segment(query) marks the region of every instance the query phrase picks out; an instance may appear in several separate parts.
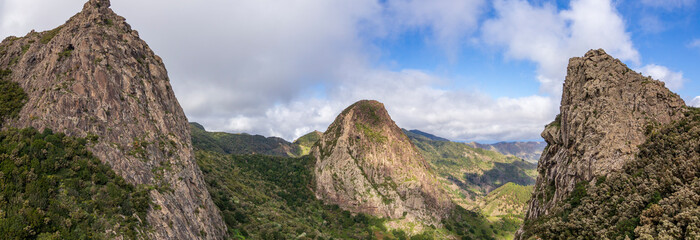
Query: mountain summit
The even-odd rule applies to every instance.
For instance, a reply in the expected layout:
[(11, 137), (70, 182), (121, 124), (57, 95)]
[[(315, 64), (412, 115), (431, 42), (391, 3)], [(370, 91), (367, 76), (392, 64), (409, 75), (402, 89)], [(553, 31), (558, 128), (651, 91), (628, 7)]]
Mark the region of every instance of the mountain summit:
[(662, 82), (644, 76), (631, 70), (619, 60), (612, 57), (600, 49), (590, 51), (582, 57), (572, 58), (569, 63), (567, 76), (564, 84), (560, 113), (553, 122), (546, 126), (542, 134), (548, 145), (540, 158), (538, 169), (539, 175), (526, 218), (526, 225), (547, 216), (555, 206), (561, 205), (572, 195), (579, 197), (588, 184), (592, 185), (614, 172), (620, 172), (626, 164), (634, 160), (639, 150), (639, 146), (647, 140), (646, 130), (655, 125), (665, 125), (684, 117), (685, 105), (681, 98), (667, 89)]
[(366, 213), (382, 217), (415, 219), (430, 223), (437, 223), (447, 215), (453, 207), (449, 198), (440, 188), (437, 178), (423, 158), (408, 138), (389, 116), (382, 103), (375, 101), (362, 100), (350, 106), (338, 116), (311, 151), (316, 160), (315, 171), (315, 195), (329, 204), (338, 204), (341, 208), (358, 213)]
[(127, 23), (110, 9), (110, 0), (89, 0), (80, 13), (72, 17), (63, 25), (46, 32), (32, 32), (24, 37), (8, 37), (0, 45), (0, 70), (10, 73), (8, 79), (22, 86), (29, 99), (16, 118), (7, 122), (6, 126), (21, 128), (32, 127), (39, 129), (48, 128), (78, 137), (92, 136), (100, 140), (89, 148), (95, 155), (131, 184), (141, 184), (151, 187), (150, 196), (153, 203), (146, 217), (153, 230), (147, 234), (154, 239), (198, 239), (203, 238), (218, 239), (223, 238), (225, 228), (218, 209), (212, 202), (194, 158), (187, 120), (171, 88), (166, 70), (162, 61)]

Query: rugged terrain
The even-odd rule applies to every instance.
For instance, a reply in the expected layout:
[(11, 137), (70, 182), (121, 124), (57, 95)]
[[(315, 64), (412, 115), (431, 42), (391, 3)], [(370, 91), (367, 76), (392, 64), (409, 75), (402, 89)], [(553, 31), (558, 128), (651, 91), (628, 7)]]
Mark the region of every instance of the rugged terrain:
[(428, 164), (403, 132), (391, 119), (383, 105), (376, 101), (362, 100), (347, 108), (338, 116), (311, 151), (316, 160), (315, 169), (315, 192), (317, 197), (329, 204), (336, 204), (343, 208), (352, 212), (369, 214), (383, 217), (416, 219), (428, 224), (437, 224), (448, 215), (454, 206), (447, 195), (440, 186), (438, 179)]
[(517, 229), (522, 223), (527, 205), (536, 176), (536, 165), (511, 155), (506, 156), (498, 152), (470, 146), (464, 143), (455, 142), (424, 132), (414, 130), (405, 132), (410, 139), (436, 172), (443, 186), (455, 203), (467, 209), (480, 212), (491, 221), (499, 224), (499, 237), (510, 240)]
[(423, 132), (410, 131), (405, 133), (422, 155), (429, 163), (439, 176), (458, 186), (460, 194), (468, 197), (472, 201), (509, 182), (521, 185), (534, 185), (536, 174), (536, 165), (511, 155), (507, 156), (497, 152), (474, 147), (464, 143), (454, 142)]
[[(414, 219), (410, 220), (404, 217), (396, 218), (385, 218), (345, 210), (336, 205), (329, 205), (318, 199), (313, 191), (315, 185), (314, 172), (316, 160), (314, 156), (288, 157), (260, 154), (223, 154), (216, 145), (199, 143), (207, 139), (192, 135), (197, 159), (215, 203), (221, 210), (229, 231), (229, 235), (235, 239), (380, 239), (480, 239), (505, 238), (519, 226), (511, 222), (505, 223), (501, 221), (490, 222), (478, 213), (455, 207), (451, 213), (437, 225), (430, 226)], [(298, 146), (312, 146), (318, 133), (313, 132), (295, 141)], [(243, 145), (254, 145), (253, 141)]]
[[(687, 108), (681, 98), (664, 87), (663, 83), (630, 70), (625, 64), (607, 54), (602, 50), (591, 50), (582, 57), (572, 58), (569, 63), (567, 76), (564, 85), (560, 113), (553, 122), (546, 126), (542, 134), (548, 145), (545, 149), (538, 165), (539, 175), (526, 218), (525, 226), (518, 237), (530, 237), (536, 232), (540, 234), (545, 232), (535, 230), (551, 217), (556, 216), (566, 209), (578, 207), (589, 192), (585, 189), (601, 185), (607, 179), (626, 179), (631, 170), (633, 178), (659, 170), (648, 169), (638, 164), (658, 153), (645, 151), (640, 152), (640, 145), (644, 149), (655, 142), (648, 133), (657, 126), (667, 126), (673, 122), (684, 119)], [(612, 220), (618, 226), (616, 230), (608, 229), (606, 224), (600, 224), (599, 235), (609, 230), (618, 233), (629, 232), (625, 228), (635, 229), (639, 221), (626, 221), (639, 216), (629, 212), (618, 214), (602, 210), (597, 214), (579, 220), (592, 222), (602, 217)], [(618, 202), (631, 201), (641, 204), (649, 199), (630, 199), (627, 190), (617, 184), (606, 190)], [(683, 148), (687, 143), (677, 146), (688, 155), (681, 157), (685, 161), (697, 162), (697, 147)], [(659, 198), (678, 191), (677, 187), (688, 186), (687, 180), (676, 179), (668, 186), (676, 190), (666, 189)], [(650, 186), (637, 186), (633, 185), (629, 187), (641, 187), (640, 193), (646, 192)], [(698, 171), (687, 170), (681, 173), (693, 175)], [(610, 234), (610, 238), (622, 237), (627, 234), (618, 235)], [(674, 145), (660, 146), (670, 151)], [(684, 134), (689, 134), (688, 138), (693, 139), (692, 131)], [(584, 236), (595, 236), (588, 231)], [(635, 181), (641, 183), (644, 178), (639, 178)], [(674, 169), (683, 165), (675, 167), (671, 165), (667, 168)], [(628, 185), (630, 180), (621, 180)], [(628, 219), (618, 219), (621, 215)], [(565, 220), (569, 215), (565, 211)], [(633, 208), (628, 211), (640, 210)]]
[(484, 149), (498, 152), (505, 155), (512, 155), (525, 160), (529, 162), (536, 163), (540, 158), (543, 151), (546, 146), (546, 142), (499, 142), (492, 144), (483, 144), (475, 142), (471, 142), (467, 145)]
[(202, 125), (195, 123), (190, 123), (190, 128), (195, 148), (204, 149), (208, 149), (219, 153), (240, 155), (257, 154), (288, 157), (289, 156), (299, 156), (305, 154), (300, 154), (303, 150), (299, 145), (287, 142), (283, 139), (276, 137), (265, 137), (260, 135), (240, 134), (236, 134), (221, 132), (207, 132)]
[(47, 32), (32, 32), (23, 37), (8, 37), (0, 45), (0, 69), (7, 80), (18, 83), (26, 94), (26, 103), (16, 117), (7, 121), (4, 126), (20, 128), (31, 127), (38, 129), (50, 128), (74, 137), (87, 137), (97, 141), (88, 148), (96, 157), (109, 166), (129, 184), (149, 186), (152, 203), (146, 218), (151, 227), (148, 233), (149, 237), (160, 239), (219, 239), (224, 237), (226, 228), (216, 207), (210, 197), (200, 171), (194, 159), (187, 120), (171, 88), (166, 70), (161, 59), (152, 52), (148, 46), (128, 24), (111, 10), (109, 0), (89, 0), (82, 11), (69, 19), (65, 24)]

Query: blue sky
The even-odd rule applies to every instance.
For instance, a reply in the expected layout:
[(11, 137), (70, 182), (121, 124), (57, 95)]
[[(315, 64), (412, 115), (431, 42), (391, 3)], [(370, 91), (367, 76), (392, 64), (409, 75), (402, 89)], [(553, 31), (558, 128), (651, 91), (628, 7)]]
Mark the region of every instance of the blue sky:
[[(334, 0), (235, 0), (178, 1), (156, 0), (112, 0), (112, 9), (126, 19), (164, 60), (175, 92), (189, 119), (201, 123), (210, 130), (278, 136), (290, 140), (314, 130), (324, 131), (342, 109), (360, 99), (375, 99), (383, 102), (398, 125), (410, 129), (417, 129), (459, 141), (540, 140), (539, 134), (558, 112), (561, 89), (569, 57), (583, 56), (588, 49), (603, 48), (635, 70), (663, 81), (690, 104), (700, 105), (700, 71), (697, 64), (700, 57), (700, 3), (696, 0), (575, 0), (571, 1), (521, 0)], [(0, 37), (25, 34), (33, 29), (40, 31), (54, 28), (80, 10), (85, 0), (0, 0)]]

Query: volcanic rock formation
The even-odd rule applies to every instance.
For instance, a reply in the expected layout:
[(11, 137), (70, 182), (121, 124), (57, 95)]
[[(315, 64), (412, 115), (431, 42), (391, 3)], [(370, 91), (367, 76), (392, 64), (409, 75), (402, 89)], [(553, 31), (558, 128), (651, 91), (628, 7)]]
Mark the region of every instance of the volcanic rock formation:
[(0, 44), (0, 69), (8, 69), (12, 72), (10, 80), (19, 83), (28, 95), (28, 101), (16, 119), (10, 121), (5, 125), (18, 128), (33, 127), (38, 129), (49, 128), (75, 136), (97, 136), (100, 140), (89, 149), (131, 184), (146, 184), (153, 187), (150, 193), (153, 204), (146, 217), (153, 230), (148, 236), (157, 239), (222, 239), (226, 231), (218, 209), (213, 203), (194, 159), (188, 122), (171, 88), (166, 70), (162, 61), (127, 23), (110, 9), (110, 0), (89, 0), (81, 11), (56, 29), (44, 32), (32, 32), (21, 38), (9, 37)]
[(381, 102), (364, 100), (351, 105), (338, 116), (311, 151), (316, 160), (315, 173), (315, 195), (328, 204), (338, 204), (341, 208), (357, 213), (365, 213), (383, 217), (415, 219), (430, 224), (438, 224), (454, 207), (449, 198), (439, 186), (437, 178), (426, 162), (408, 138), (389, 116)]
[(599, 49), (590, 51), (583, 57), (576, 57), (569, 60), (568, 72), (563, 89), (560, 112), (555, 121), (546, 126), (542, 134), (548, 145), (540, 158), (538, 169), (539, 175), (526, 217), (526, 223), (548, 214), (548, 210), (560, 203), (573, 191), (577, 183), (589, 180), (591, 185), (595, 184), (597, 176), (604, 176), (621, 169), (623, 164), (633, 159), (638, 151), (638, 146), (646, 141), (645, 130), (649, 124), (667, 124), (682, 117), (685, 104), (680, 97), (666, 88), (664, 83), (642, 75), (629, 69), (626, 65)]

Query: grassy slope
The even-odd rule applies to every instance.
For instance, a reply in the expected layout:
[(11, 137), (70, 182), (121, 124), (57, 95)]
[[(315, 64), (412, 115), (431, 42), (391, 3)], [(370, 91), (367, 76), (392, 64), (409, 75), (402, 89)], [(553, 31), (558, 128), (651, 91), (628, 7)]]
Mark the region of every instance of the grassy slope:
[(220, 132), (207, 132), (200, 124), (194, 123), (190, 123), (191, 133), (194, 147), (198, 148), (226, 154), (257, 154), (279, 156), (298, 156), (300, 151), (299, 147), (280, 138), (271, 137), (267, 138), (259, 135), (235, 134)]
[(525, 212), (525, 207), (532, 191), (532, 186), (522, 186), (534, 184), (536, 174), (536, 165), (512, 156), (506, 156), (497, 152), (472, 147), (462, 143), (434, 140), (423, 135), (410, 132), (405, 132), (421, 153), (441, 177), (445, 188), (456, 203), (468, 209), (479, 210), (492, 221), (501, 227), (497, 228), (502, 238), (511, 238), (518, 226), (522, 223)]
[(299, 146), (299, 155), (301, 156), (309, 154), (312, 146), (317, 142), (320, 140), (322, 133), (317, 131), (316, 131), (309, 133), (299, 138), (293, 142), (295, 145)]

